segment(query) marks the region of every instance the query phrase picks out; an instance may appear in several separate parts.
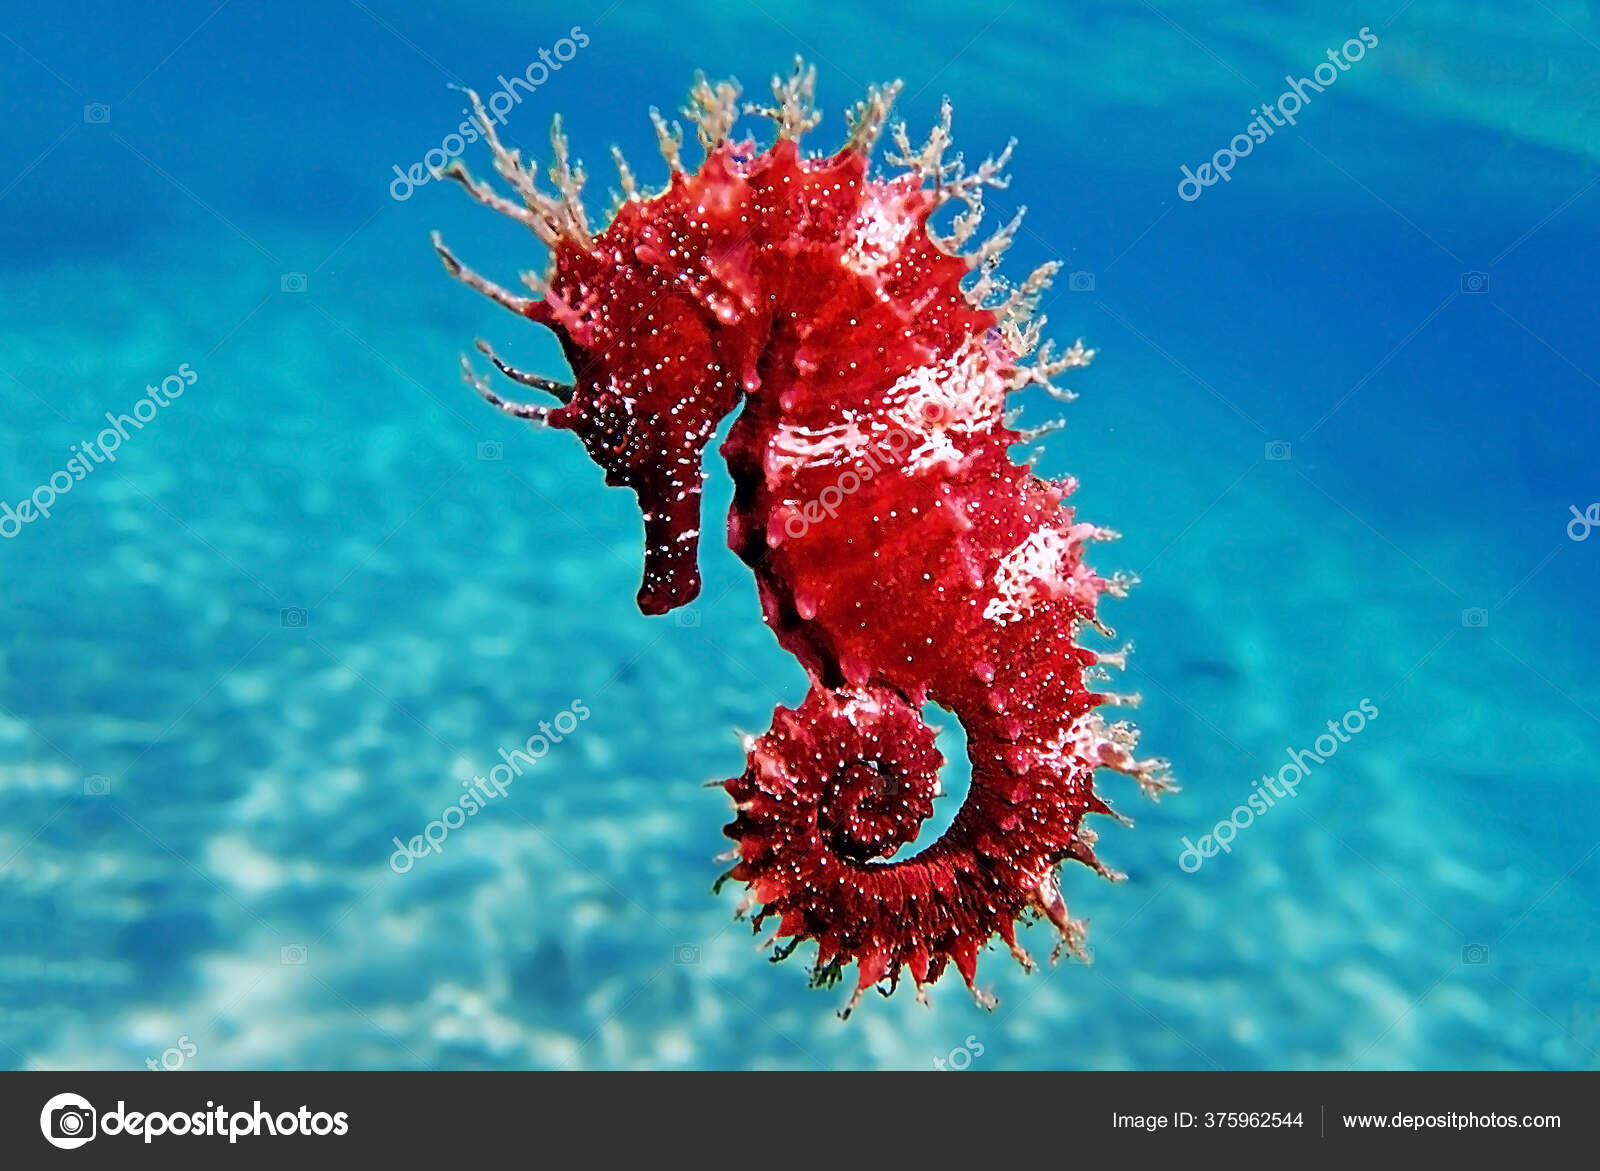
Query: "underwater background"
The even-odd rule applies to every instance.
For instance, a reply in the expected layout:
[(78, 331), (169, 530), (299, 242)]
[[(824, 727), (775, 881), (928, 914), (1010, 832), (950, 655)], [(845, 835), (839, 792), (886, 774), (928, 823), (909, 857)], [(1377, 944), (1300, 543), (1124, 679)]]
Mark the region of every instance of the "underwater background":
[[(1600, 683), (1600, 573), (1596, 287), (1600, 232), (1600, 3), (1019, 0), (1009, 4), (336, 2), (21, 5), (0, 5), (0, 780), (0, 1065), (23, 1068), (1594, 1068), (1600, 1065)], [(1069, 407), (1025, 391), (1028, 422), (1065, 415), (1039, 469), (1080, 478), (1079, 513), (1126, 535), (1093, 556), (1143, 583), (1102, 615), (1137, 646), (1121, 689), (1142, 692), (1143, 750), (1170, 758), (1183, 791), (1155, 806), (1114, 774), (1102, 786), (1136, 829), (1099, 819), (1102, 857), (1130, 877), (1114, 886), (1075, 866), (1062, 879), (1073, 914), (1089, 918), (1093, 960), (1024, 974), (1000, 948), (979, 959), (1000, 1008), (984, 1013), (952, 973), (918, 1006), (908, 989), (837, 1021), (846, 989), (808, 990), (805, 956), (770, 966), (714, 882), (728, 799), (702, 783), (743, 769), (737, 737), (804, 695), (804, 674), (762, 623), (752, 577), (718, 539), (732, 489), (711, 453), (702, 598), (675, 616), (640, 615), (641, 522), (567, 434), (535, 432), (486, 408), (459, 380), (458, 358), (481, 335), (518, 366), (562, 374), (553, 339), (449, 281), (427, 243), (430, 229), (503, 284), (545, 261), (531, 236), (414, 168), (463, 121), (461, 85), (516, 93), (500, 133), (545, 160), (550, 116), (560, 111), (602, 211), (615, 142), (649, 185), (666, 177), (646, 111), (678, 107), (695, 70), (740, 78), (754, 100), (798, 52), (817, 65), (824, 121), (807, 145), (831, 150), (868, 82), (906, 79), (898, 111), (918, 141), (951, 96), (957, 147), (975, 161), (1018, 139), (1011, 187), (989, 199), (992, 223), (1030, 208), (1007, 272), (1060, 258), (1046, 336), (1098, 350)], [(390, 860), (478, 775), (578, 701), (590, 714), (490, 808), (420, 858)], [(1280, 95), (1365, 29), (1376, 42), (1218, 182), (1179, 189)], [(37, 493), (116, 418), (163, 384), (166, 401), (53, 501)], [(1295, 754), (1308, 766), (1293, 798), (1246, 817), (1247, 797)], [(1226, 822), (1227, 852), (1184, 854)], [(1050, 951), (1047, 924), (1024, 935), (1035, 955)]]

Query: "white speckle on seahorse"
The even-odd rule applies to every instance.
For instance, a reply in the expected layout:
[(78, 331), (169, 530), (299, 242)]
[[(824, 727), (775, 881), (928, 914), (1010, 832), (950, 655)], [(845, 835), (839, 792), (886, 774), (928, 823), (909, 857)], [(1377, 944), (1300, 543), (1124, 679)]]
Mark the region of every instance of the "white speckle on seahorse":
[(841, 255), (841, 264), (862, 276), (876, 276), (891, 261), (897, 258), (915, 223), (913, 217), (907, 215), (897, 195), (888, 197), (876, 192), (867, 201), (858, 215), (853, 238)]
[(882, 438), (864, 429), (854, 412), (844, 411), (844, 421), (821, 429), (789, 424), (778, 427), (766, 458), (769, 472), (789, 472), (802, 468), (853, 463), (867, 449)]
[(1006, 385), (997, 373), (987, 347), (978, 340), (971, 340), (945, 362), (909, 371), (885, 395), (891, 417), (916, 444), (903, 461), (909, 474), (931, 469), (954, 471), (969, 444), (955, 441), (991, 429), (1003, 416)]
[(1066, 588), (1061, 571), (1069, 546), (1068, 537), (1057, 529), (1047, 527), (1035, 531), (998, 563), (994, 579), (995, 596), (988, 602), (984, 612), (984, 619), (1004, 624), (1020, 620), (1029, 612), (1042, 593), (1046, 596), (1055, 596)]

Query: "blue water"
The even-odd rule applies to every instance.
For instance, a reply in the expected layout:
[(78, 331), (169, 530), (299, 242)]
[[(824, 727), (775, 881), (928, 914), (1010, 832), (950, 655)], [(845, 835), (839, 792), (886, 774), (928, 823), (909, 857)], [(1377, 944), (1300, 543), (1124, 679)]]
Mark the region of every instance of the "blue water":
[[(844, 4), (195, 3), (0, 7), (0, 499), (15, 507), (154, 385), (181, 390), (41, 515), (0, 543), (0, 1064), (16, 1067), (185, 1067), (1593, 1068), (1600, 1063), (1597, 557), (1581, 516), (1599, 499), (1595, 256), (1600, 220), (1596, 5), (1244, 2), (926, 4), (912, 17)], [(920, 134), (949, 93), (969, 160), (1019, 138), (1011, 188), (992, 197), (995, 215), (1031, 208), (1009, 271), (1053, 257), (1093, 280), (1061, 281), (1047, 305), (1052, 336), (1098, 349), (1040, 469), (1081, 478), (1081, 513), (1126, 534), (1097, 558), (1144, 581), (1106, 617), (1137, 645), (1123, 689), (1142, 692), (1143, 748), (1171, 758), (1184, 791), (1154, 806), (1114, 776), (1104, 786), (1137, 828), (1103, 824), (1101, 853), (1130, 878), (1115, 887), (1076, 867), (1063, 881), (1073, 912), (1089, 918), (1094, 959), (1026, 975), (1000, 950), (979, 963), (1001, 1006), (987, 1014), (950, 978), (923, 1009), (905, 991), (838, 1022), (839, 991), (808, 991), (801, 959), (769, 966), (712, 883), (727, 799), (699, 783), (741, 769), (735, 727), (759, 731), (806, 683), (762, 623), (750, 574), (713, 538), (703, 552), (707, 589), (690, 612), (648, 620), (635, 610), (641, 528), (629, 495), (606, 487), (569, 435), (536, 434), (486, 409), (459, 383), (456, 357), (482, 335), (518, 364), (559, 374), (554, 344), (446, 279), (428, 248), (430, 228), (505, 283), (544, 262), (534, 241), (437, 181), (395, 200), (389, 185), (462, 121), (453, 82), (492, 92), (578, 26), (588, 40), (508, 113), (504, 134), (544, 159), (549, 116), (562, 111), (600, 212), (616, 142), (649, 184), (664, 176), (646, 110), (677, 105), (695, 69), (743, 78), (752, 97), (799, 51), (818, 64), (825, 147), (868, 82), (904, 77), (901, 113)], [(482, 773), (578, 701), (589, 714), (487, 810), (399, 875), (390, 856)], [(1365, 25), (1379, 42), (1195, 201), (1179, 197), (1180, 180)], [(1259, 817), (1235, 809), (1365, 700), (1376, 712)], [(720, 469), (709, 487), (707, 531), (717, 533), (731, 492)], [(1232, 816), (1228, 853), (1183, 855)], [(1040, 394), (1024, 403), (1034, 422), (1062, 410)]]

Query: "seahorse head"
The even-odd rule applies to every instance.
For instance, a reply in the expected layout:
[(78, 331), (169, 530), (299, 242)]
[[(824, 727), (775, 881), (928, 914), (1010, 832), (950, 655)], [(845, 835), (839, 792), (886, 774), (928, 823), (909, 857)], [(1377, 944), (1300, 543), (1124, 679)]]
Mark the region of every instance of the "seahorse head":
[[(534, 171), (503, 145), (480, 105), (478, 119), (499, 173), (521, 197), (517, 203), (471, 177), (458, 162), (446, 172), (480, 201), (528, 226), (551, 251), (545, 274), (524, 276), (536, 297), (512, 293), (462, 266), (436, 239), (436, 247), (454, 276), (557, 335), (571, 370), (570, 383), (524, 373), (503, 364), (483, 342), (478, 346), (505, 375), (563, 399), (558, 407), (507, 403), (469, 372), (469, 380), (495, 405), (536, 423), (575, 432), (611, 484), (634, 490), (644, 519), (646, 554), (638, 605), (652, 615), (686, 604), (697, 595), (703, 451), (724, 418), (762, 385), (761, 361), (778, 314), (795, 299), (796, 286), (818, 285), (804, 251), (850, 236), (870, 194), (891, 187), (867, 180), (867, 160), (895, 90), (874, 91), (857, 111), (851, 140), (832, 158), (802, 158), (797, 141), (817, 120), (809, 98), (816, 78), (810, 69), (775, 87), (778, 141), (767, 149), (729, 135), (741, 109), (737, 83), (697, 80), (687, 108), (707, 157), (692, 174), (681, 163), (682, 128), (652, 114), (672, 174), (665, 189), (645, 195), (618, 154), (622, 194), (609, 225), (592, 231), (581, 197), (584, 173), (572, 160), (558, 119), (552, 130), (552, 192), (541, 189)], [(863, 228), (850, 256), (870, 267), (894, 244)], [(913, 180), (892, 185), (895, 197), (933, 204)]]

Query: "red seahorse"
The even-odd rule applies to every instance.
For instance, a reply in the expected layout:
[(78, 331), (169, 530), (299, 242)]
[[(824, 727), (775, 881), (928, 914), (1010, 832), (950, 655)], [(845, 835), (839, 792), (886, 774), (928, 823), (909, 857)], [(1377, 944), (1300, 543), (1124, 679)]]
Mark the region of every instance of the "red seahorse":
[[(775, 920), (785, 956), (807, 938), (818, 943), (814, 982), (831, 984), (852, 961), (859, 976), (846, 1016), (866, 989), (909, 972), (921, 997), (952, 961), (981, 1003), (994, 1003), (974, 985), (978, 950), (997, 934), (1027, 968), (1015, 925), (1024, 914), (1048, 917), (1068, 950), (1080, 952), (1083, 924), (1070, 918), (1058, 886), (1058, 864), (1072, 858), (1108, 876), (1083, 815), (1111, 812), (1092, 785), (1098, 767), (1132, 774), (1151, 795), (1168, 786), (1164, 762), (1134, 757), (1135, 730), (1095, 712), (1121, 697), (1093, 692), (1089, 681), (1123, 656), (1076, 645), (1085, 624), (1110, 634), (1095, 616), (1098, 597), (1127, 583), (1099, 576), (1081, 560), (1086, 543), (1114, 535), (1076, 519), (1063, 502), (1075, 484), (1046, 481), (1009, 459), (1009, 448), (1031, 435), (1010, 429), (1006, 396), (1033, 384), (1057, 394), (1050, 378), (1089, 361), (1090, 351), (1036, 349), (1042, 321), (1034, 311), (1057, 266), (1049, 263), (1010, 289), (995, 274), (1018, 220), (964, 254), (1011, 149), (971, 171), (946, 158), (951, 108), (919, 151), (896, 126), (895, 176), (872, 177), (868, 162), (899, 85), (876, 88), (851, 112), (849, 141), (832, 157), (803, 156), (799, 140), (815, 125), (814, 72), (797, 64), (793, 78), (773, 81), (774, 106), (743, 108), (777, 122), (777, 141), (764, 151), (731, 135), (740, 112), (738, 85), (697, 79), (686, 108), (706, 156), (692, 175), (681, 164), (682, 127), (651, 111), (672, 178), (663, 192), (643, 195), (617, 151), (623, 193), (610, 225), (592, 230), (558, 118), (548, 192), (477, 110), (497, 170), (521, 199), (510, 200), (455, 165), (449, 174), (479, 201), (525, 224), (552, 252), (544, 277), (525, 277), (534, 296), (515, 294), (468, 270), (434, 237), (450, 274), (557, 335), (573, 373), (569, 384), (510, 368), (481, 340), (477, 346), (510, 380), (554, 394), (560, 405), (507, 403), (466, 368), (467, 379), (494, 405), (524, 420), (575, 432), (611, 483), (633, 489), (643, 514), (646, 546), (640, 609), (658, 615), (696, 596), (703, 450), (724, 417), (744, 403), (722, 448), (737, 490), (729, 522), (729, 545), (755, 572), (766, 622), (811, 675), (811, 690), (797, 710), (778, 708), (771, 731), (747, 742), (747, 770), (724, 785), (736, 803), (732, 879), (749, 884), (740, 911)], [(968, 736), (971, 790), (946, 834), (914, 857), (888, 862), (932, 812), (942, 759), (919, 709), (929, 700), (956, 713)], [(953, 200), (965, 206), (946, 237), (932, 233), (929, 217)]]

